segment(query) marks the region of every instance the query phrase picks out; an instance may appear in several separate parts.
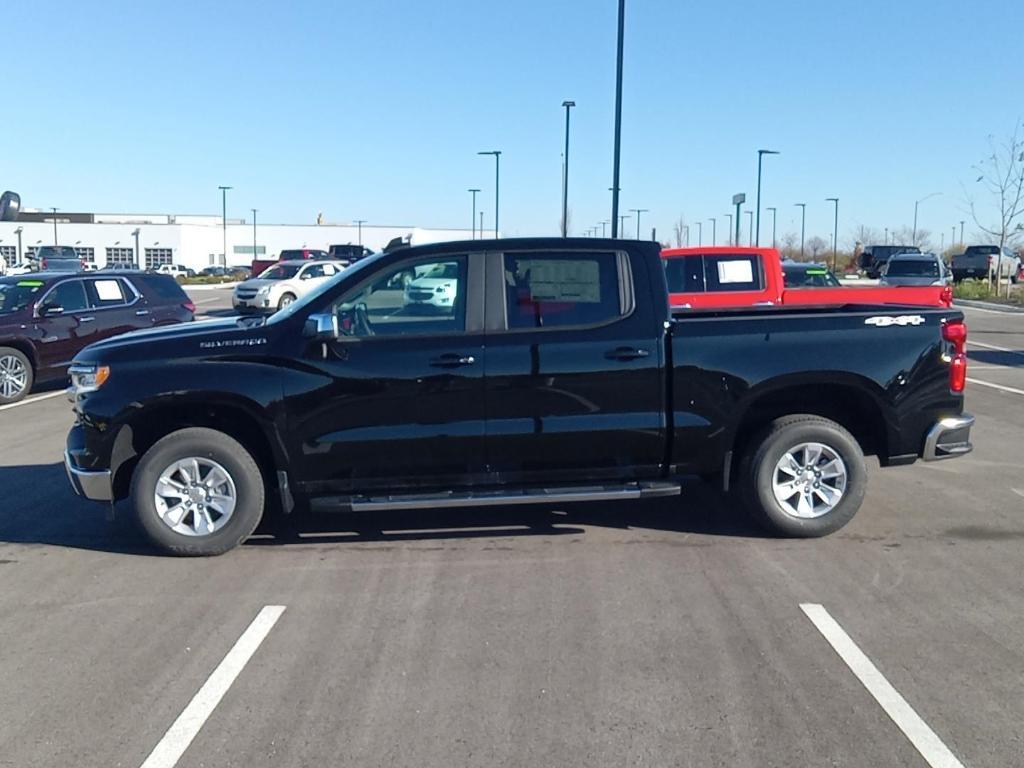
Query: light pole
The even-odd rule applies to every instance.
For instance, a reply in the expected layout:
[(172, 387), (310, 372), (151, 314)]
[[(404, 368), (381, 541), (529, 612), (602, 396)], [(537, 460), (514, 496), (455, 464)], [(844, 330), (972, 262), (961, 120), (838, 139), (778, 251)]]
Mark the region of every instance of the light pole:
[[(476, 240), (476, 196), (481, 190), (478, 188), (471, 188), (467, 190), (472, 194), (472, 212), (471, 217), (472, 239)], [(481, 230), (481, 240), (482, 238), (482, 228)]]
[(256, 216), (258, 209), (252, 208), (251, 211), (253, 215), (252, 228), (253, 226), (253, 260), (256, 260), (258, 258), (257, 249), (257, 232), (256, 227), (257, 225)]
[(717, 245), (716, 220), (717, 219), (713, 217), (709, 219), (712, 225), (712, 245), (713, 247)]
[[(499, 197), (500, 175), (500, 159), (501, 151), (495, 150), (483, 151), (476, 153), (479, 155), (493, 155), (495, 159), (495, 239), (498, 239), (499, 225)], [(481, 229), (481, 237), (482, 235), (482, 227)]]
[(884, 244), (888, 244), (888, 227), (884, 228)]
[(601, 226), (601, 235), (603, 239), (606, 235), (606, 225), (610, 223), (611, 222), (607, 220), (603, 220), (600, 222)]
[(636, 239), (640, 240), (640, 214), (647, 211), (648, 213), (649, 209), (630, 209), (631, 212), (636, 214), (636, 230), (637, 234)]
[(733, 217), (731, 213), (724, 214), (728, 220), (727, 231), (728, 236), (727, 239), (727, 245), (732, 245), (732, 221)]
[(964, 242), (964, 220), (961, 220), (960, 223), (960, 242), (961, 246)]
[(141, 270), (143, 265), (142, 256), (139, 247), (140, 228), (136, 228), (132, 233), (135, 241), (135, 258), (136, 266)]
[(15, 233), (17, 236), (17, 265), (21, 267), (23, 255), (22, 240), (23, 227), (20, 226), (15, 229)]
[(479, 231), (482, 239), (484, 212), (482, 209), (479, 213), (480, 220)]
[(621, 118), (622, 104), (622, 82), (623, 60), (625, 0), (619, 0), (618, 7), (616, 82), (614, 132), (612, 217), (612, 238), (616, 238), (618, 234), (617, 225), (618, 221), (620, 174)]
[(58, 245), (57, 217), (56, 214), (59, 209), (53, 206), (51, 209), (53, 216), (54, 242), (54, 246)]
[(686, 248), (690, 246), (690, 225), (684, 225), (685, 235), (685, 240)]
[(565, 109), (565, 148), (563, 172), (563, 189), (562, 212), (562, 236), (567, 238), (568, 217), (567, 209), (569, 170), (569, 141), (570, 109), (576, 106), (574, 101), (566, 100), (561, 104)]
[(833, 252), (833, 256), (832, 271), (834, 274), (836, 270), (837, 254), (838, 217), (838, 207), (839, 199), (835, 197), (833, 198), (826, 198), (826, 201), (833, 202), (835, 207), (834, 217)]
[(698, 246), (702, 246), (702, 222), (697, 220), (696, 224), (698, 228)]
[(753, 246), (753, 235), (754, 215), (753, 211), (748, 210), (744, 213), (749, 216), (748, 225), (748, 246)]
[(801, 207), (802, 211), (801, 218), (801, 231), (800, 250), (801, 260), (804, 256), (805, 228), (806, 214), (806, 203), (795, 203), (795, 207)]
[(772, 212), (772, 247), (775, 248), (777, 247), (776, 234), (776, 221), (777, 207), (766, 207), (766, 210)]
[(918, 210), (919, 203), (941, 194), (941, 192), (933, 192), (920, 199), (915, 201), (913, 231), (911, 245), (917, 246), (916, 236), (917, 232)]
[(765, 154), (774, 155), (781, 154), (777, 151), (772, 150), (758, 149), (758, 170), (757, 193), (757, 199), (756, 203), (757, 209), (757, 226), (756, 245), (760, 245), (760, 223), (761, 199), (762, 158)]
[(233, 188), (230, 186), (221, 186), (217, 187), (222, 191), (222, 225), (223, 241), (222, 266), (226, 266), (226, 256), (227, 252), (226, 245), (226, 192)]
[(951, 234), (951, 250), (953, 247), (955, 242), (956, 232), (956, 225), (953, 225), (951, 229), (952, 229)]
[(733, 196), (732, 201), (735, 206), (735, 218), (734, 222), (735, 226), (735, 236), (734, 245), (740, 246), (741, 206), (745, 201), (745, 193), (738, 193)]
[[(619, 215), (619, 225), (617, 231), (622, 232), (624, 227), (624, 223), (626, 219), (631, 218), (631, 216), (627, 214), (623, 215)], [(613, 232), (612, 237), (614, 238), (618, 236), (616, 233), (616, 229), (613, 225)]]
[(357, 225), (357, 230), (358, 244), (361, 248), (362, 245), (361, 232), (361, 227), (364, 222), (365, 224), (367, 220), (354, 220)]

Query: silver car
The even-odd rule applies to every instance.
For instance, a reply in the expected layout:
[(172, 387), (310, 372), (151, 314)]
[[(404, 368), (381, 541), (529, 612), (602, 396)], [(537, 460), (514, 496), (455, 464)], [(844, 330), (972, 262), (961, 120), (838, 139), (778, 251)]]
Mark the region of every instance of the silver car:
[(948, 284), (951, 280), (951, 273), (943, 260), (939, 255), (932, 253), (903, 253), (892, 256), (883, 269), (880, 279), (880, 285), (895, 286), (940, 286)]
[(266, 269), (256, 277), (245, 281), (235, 287), (232, 304), (235, 310), (241, 312), (254, 312), (271, 313), (290, 304), (298, 298), (318, 288), (345, 268), (347, 264), (340, 261), (314, 260), (280, 262)]

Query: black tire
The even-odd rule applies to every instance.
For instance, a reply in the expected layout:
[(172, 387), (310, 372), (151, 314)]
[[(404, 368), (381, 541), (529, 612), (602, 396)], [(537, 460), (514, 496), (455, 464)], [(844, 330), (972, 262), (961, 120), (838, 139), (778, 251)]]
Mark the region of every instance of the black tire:
[[(20, 401), (31, 391), (34, 381), (34, 372), (31, 362), (26, 355), (17, 349), (9, 347), (0, 347), (0, 386), (0, 406)], [(6, 366), (2, 366), (5, 358), (11, 361), (15, 365), (20, 365), (23, 373), (18, 375), (24, 377), (24, 383), (18, 391), (13, 390), (7, 395), (3, 395), (3, 386), (4, 380), (9, 373), (13, 375), (14, 371), (5, 370)], [(12, 388), (16, 385), (13, 378), (8, 380)]]
[[(263, 514), (265, 501), (264, 483), (260, 469), (248, 451), (238, 442), (222, 432), (205, 428), (186, 428), (167, 435), (152, 446), (142, 457), (131, 478), (130, 497), (135, 516), (147, 538), (164, 553), (181, 556), (207, 556), (221, 554), (237, 546), (253, 533)], [(218, 463), (226, 470), (235, 486), (236, 506), (224, 526), (207, 535), (193, 536), (176, 532), (161, 520), (154, 497), (157, 482), (162, 472), (177, 460), (190, 457), (205, 457)]]
[(287, 292), (282, 295), (279, 300), (278, 305), (278, 309), (282, 309), (290, 304), (295, 301), (297, 297), (293, 293)]
[[(855, 515), (862, 503), (866, 488), (867, 476), (863, 452), (854, 437), (836, 422), (815, 415), (801, 414), (779, 418), (752, 439), (739, 469), (737, 481), (742, 498), (754, 519), (773, 533), (780, 536), (805, 538), (825, 536), (845, 526)], [(847, 475), (846, 486), (842, 496), (834, 508), (817, 517), (803, 518), (787, 512), (775, 497), (773, 490), (773, 474), (778, 463), (788, 451), (803, 443), (820, 443), (833, 450), (844, 463)]]

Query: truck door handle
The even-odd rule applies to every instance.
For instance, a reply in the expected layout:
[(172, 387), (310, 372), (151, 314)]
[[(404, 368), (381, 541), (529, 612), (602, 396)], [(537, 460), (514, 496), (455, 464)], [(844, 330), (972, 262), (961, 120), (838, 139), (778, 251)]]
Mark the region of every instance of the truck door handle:
[(80, 317), (78, 322), (83, 323), (92, 322), (96, 319), (92, 316), (88, 316), (84, 317)]
[(455, 353), (447, 353), (435, 358), (431, 359), (429, 363), (432, 367), (447, 368), (451, 368), (472, 365), (476, 362), (473, 356), (465, 356)]
[(605, 357), (608, 359), (623, 361), (630, 361), (635, 359), (648, 357), (650, 353), (647, 350), (629, 347), (618, 347), (605, 353)]
[(140, 309), (136, 311), (135, 310), (135, 315), (138, 316), (145, 316), (149, 314), (149, 310), (147, 309)]

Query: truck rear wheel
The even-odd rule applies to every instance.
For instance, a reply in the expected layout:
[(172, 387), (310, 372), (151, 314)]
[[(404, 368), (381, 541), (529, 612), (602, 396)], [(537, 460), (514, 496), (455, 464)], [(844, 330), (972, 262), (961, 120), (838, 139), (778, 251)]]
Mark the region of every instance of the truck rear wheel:
[(253, 532), (261, 519), (264, 507), (264, 484), (260, 469), (248, 451), (238, 442), (224, 433), (205, 428), (186, 428), (167, 435), (152, 446), (142, 457), (132, 476), (130, 495), (136, 517), (147, 538), (164, 553), (186, 556), (205, 556), (221, 554), (237, 546)]
[(840, 529), (850, 521), (861, 506), (866, 488), (866, 469), (862, 450), (853, 436), (836, 422), (815, 415), (793, 415), (776, 419), (752, 441), (740, 469), (740, 490), (747, 505), (756, 519), (774, 533), (789, 537), (820, 537)]

